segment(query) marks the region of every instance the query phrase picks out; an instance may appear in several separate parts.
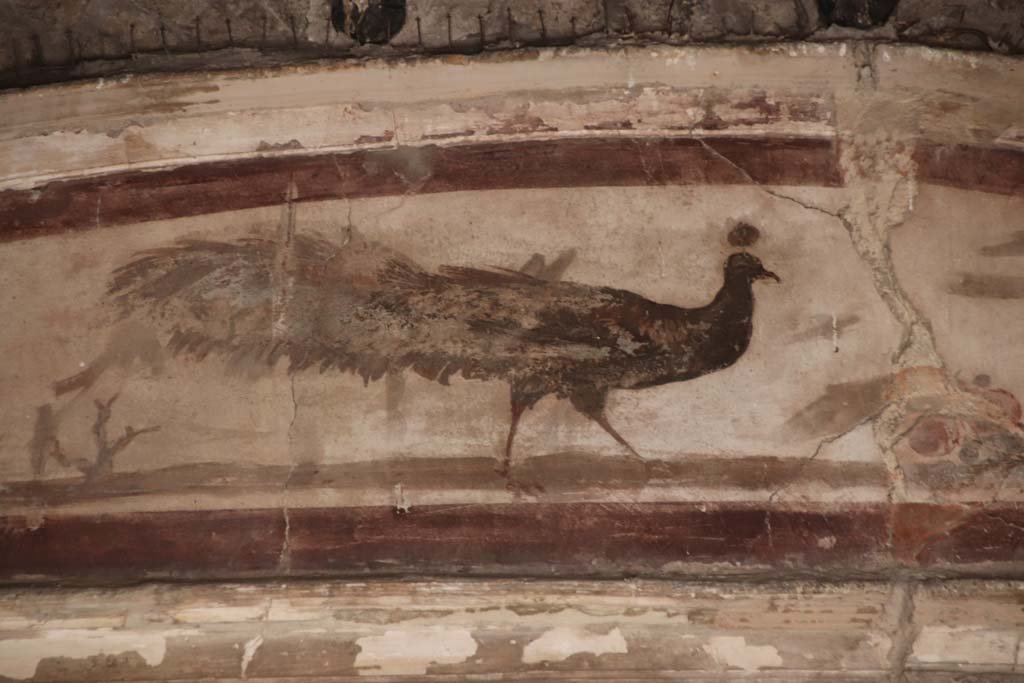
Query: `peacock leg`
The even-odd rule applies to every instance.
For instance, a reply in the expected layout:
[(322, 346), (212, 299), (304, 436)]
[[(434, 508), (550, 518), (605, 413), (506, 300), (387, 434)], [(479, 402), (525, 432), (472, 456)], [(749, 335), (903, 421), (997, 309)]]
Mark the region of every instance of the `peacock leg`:
[(507, 436), (505, 450), (503, 459), (496, 471), (503, 477), (507, 478), (510, 474), (513, 443), (517, 428), (519, 422), (523, 413), (529, 405), (517, 400), (515, 391), (513, 391), (511, 402), (511, 419), (509, 431)]
[(625, 447), (633, 458), (643, 461), (643, 459), (635, 449), (612, 427), (603, 413), (589, 416), (618, 442)]
[(510, 393), (511, 419), (504, 455), (501, 463), (496, 469), (497, 473), (512, 483), (511, 470), (513, 444), (519, 422), (524, 412), (535, 405), (546, 393), (542, 387), (538, 388), (528, 380), (524, 382), (517, 382), (512, 384)]
[(644, 460), (625, 438), (621, 436), (609, 422), (604, 412), (607, 393), (596, 390), (588, 390), (570, 396), (571, 403), (577, 410), (591, 419), (600, 426), (620, 444), (626, 448), (632, 458), (645, 462)]

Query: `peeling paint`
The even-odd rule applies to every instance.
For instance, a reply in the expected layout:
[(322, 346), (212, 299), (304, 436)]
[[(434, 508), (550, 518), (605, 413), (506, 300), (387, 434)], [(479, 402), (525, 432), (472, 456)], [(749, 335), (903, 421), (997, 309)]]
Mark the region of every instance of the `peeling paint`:
[(261, 604), (254, 605), (212, 605), (190, 606), (174, 613), (174, 618), (177, 622), (192, 624), (234, 622), (259, 620), (266, 611), (266, 606)]
[(598, 655), (613, 653), (624, 654), (628, 652), (627, 644), (619, 628), (614, 628), (606, 634), (594, 633), (578, 627), (557, 627), (547, 631), (524, 647), (522, 658), (523, 663), (531, 664), (546, 661), (562, 661), (576, 654), (587, 653)]
[(751, 672), (759, 671), (764, 668), (781, 667), (784, 663), (776, 647), (768, 645), (759, 646), (753, 645), (748, 645), (745, 638), (741, 636), (713, 636), (702, 649), (710, 655), (721, 665), (731, 668), (736, 668)]
[(1018, 642), (1021, 632), (1014, 630), (1003, 630), (987, 629), (983, 626), (969, 627), (928, 626), (924, 628), (914, 643), (912, 651), (912, 659), (922, 663), (956, 663), (966, 665), (1012, 665), (1016, 662)]
[(151, 667), (160, 666), (166, 654), (168, 633), (138, 633), (113, 631), (106, 629), (61, 629), (48, 631), (39, 638), (17, 638), (0, 641), (0, 675), (15, 679), (25, 679), (33, 677), (40, 662), (49, 658), (83, 659), (101, 655), (116, 655), (135, 652)]
[(262, 635), (259, 634), (254, 637), (245, 643), (242, 656), (240, 670), (240, 678), (247, 678), (247, 671), (255, 655), (265, 640)]
[[(889, 673), (962, 670), (1012, 672), (1016, 655), (1024, 582), (939, 580), (912, 592), (885, 582), (783, 582), (547, 581), (434, 579), (426, 581), (307, 581), (249, 584), (196, 583), (109, 589), (37, 588), (8, 591), (0, 613), (8, 615), (0, 629), (0, 676), (54, 680), (193, 680), (198, 667), (234, 679), (291, 680), (360, 674), (375, 679), (475, 676), (483, 679), (551, 677), (557, 671), (587, 672), (611, 680), (625, 670), (638, 678), (687, 672), (696, 678), (759, 679), (768, 673), (778, 681), (805, 676), (886, 679)], [(304, 614), (304, 624), (241, 621), (218, 623), (215, 628), (171, 629), (159, 627), (192, 606), (207, 604), (230, 608), (277, 602), (320, 607)], [(116, 616), (142, 631), (91, 627), (52, 629), (50, 638), (44, 635), (50, 623), (106, 623)], [(76, 643), (85, 633), (95, 636), (84, 646)]]
[(359, 638), (356, 643), (361, 649), (356, 657), (354, 665), (362, 675), (424, 675), (432, 664), (459, 664), (476, 654), (478, 645), (468, 628), (433, 627), (420, 629), (398, 630), (388, 630), (382, 635)]

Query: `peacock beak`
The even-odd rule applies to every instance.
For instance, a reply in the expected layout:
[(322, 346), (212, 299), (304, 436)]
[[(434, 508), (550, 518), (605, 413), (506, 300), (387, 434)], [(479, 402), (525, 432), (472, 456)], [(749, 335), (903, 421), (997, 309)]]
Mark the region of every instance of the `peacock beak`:
[(773, 279), (777, 283), (781, 283), (779, 276), (773, 272), (765, 269), (761, 271), (760, 277), (763, 279)]

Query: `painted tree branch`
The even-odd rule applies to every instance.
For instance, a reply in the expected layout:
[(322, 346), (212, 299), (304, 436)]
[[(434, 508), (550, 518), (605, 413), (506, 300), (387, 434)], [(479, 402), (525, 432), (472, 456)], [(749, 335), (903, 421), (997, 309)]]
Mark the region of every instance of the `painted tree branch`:
[(58, 437), (58, 422), (53, 416), (52, 406), (44, 406), (37, 417), (36, 434), (30, 446), (34, 469), (37, 474), (41, 473), (46, 457), (51, 458), (62, 467), (76, 469), (84, 475), (89, 481), (112, 473), (115, 455), (127, 448), (136, 438), (144, 434), (158, 431), (160, 426), (152, 426), (139, 429), (127, 425), (122, 435), (111, 441), (108, 432), (108, 424), (112, 415), (112, 406), (120, 394), (116, 394), (106, 401), (95, 400), (97, 414), (92, 429), (96, 451), (94, 460), (70, 456), (64, 449)]
[(137, 430), (131, 426), (126, 426), (124, 434), (111, 443), (107, 434), (107, 425), (112, 413), (112, 405), (120, 394), (115, 394), (106, 403), (96, 399), (97, 416), (93, 429), (97, 452), (96, 459), (90, 472), (86, 473), (88, 478), (93, 478), (110, 473), (113, 468), (113, 460), (115, 455), (125, 449), (134, 439), (143, 434), (157, 431), (161, 428), (157, 426), (146, 427)]

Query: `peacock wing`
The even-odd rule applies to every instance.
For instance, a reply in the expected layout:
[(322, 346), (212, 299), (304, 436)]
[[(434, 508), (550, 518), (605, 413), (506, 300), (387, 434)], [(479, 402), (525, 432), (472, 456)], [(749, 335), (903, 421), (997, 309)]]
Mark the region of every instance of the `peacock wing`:
[(627, 290), (563, 281), (551, 282), (513, 271), (446, 268), (441, 270), (453, 282), (474, 295), (479, 304), (473, 324), (503, 330), (523, 341), (535, 345), (538, 352), (549, 353), (554, 348), (564, 347), (578, 353), (582, 345), (601, 352), (602, 356), (609, 358), (657, 353), (679, 343), (686, 330), (672, 323), (687, 315), (688, 311), (669, 305), (659, 304)]
[[(142, 253), (113, 273), (109, 294), (124, 315), (144, 318), (168, 336), (168, 349), (200, 360), (211, 354), (226, 356), (232, 369), (243, 370), (274, 365), (282, 357), (288, 357), (293, 371), (314, 366), (356, 371), (365, 377), (379, 376), (381, 362), (392, 350), (380, 330), (396, 326), (396, 321), (366, 315), (365, 305), (380, 285), (378, 274), (384, 264), (402, 258), (389, 250), (363, 240), (354, 240), (342, 247), (317, 237), (297, 236), (286, 246), (267, 239), (245, 239), (234, 242), (188, 241)], [(372, 337), (378, 339), (372, 354), (358, 353), (359, 341)]]
[(443, 382), (458, 372), (471, 379), (552, 373), (589, 364), (599, 365), (653, 351), (658, 343), (653, 325), (647, 332), (642, 326), (628, 327), (620, 312), (626, 307), (653, 303), (629, 292), (562, 281), (550, 282), (514, 270), (443, 267), (438, 275), (396, 269), (395, 285), (375, 300), (372, 305), (394, 312), (409, 326), (401, 332), (407, 349), (399, 362), (426, 377)]

